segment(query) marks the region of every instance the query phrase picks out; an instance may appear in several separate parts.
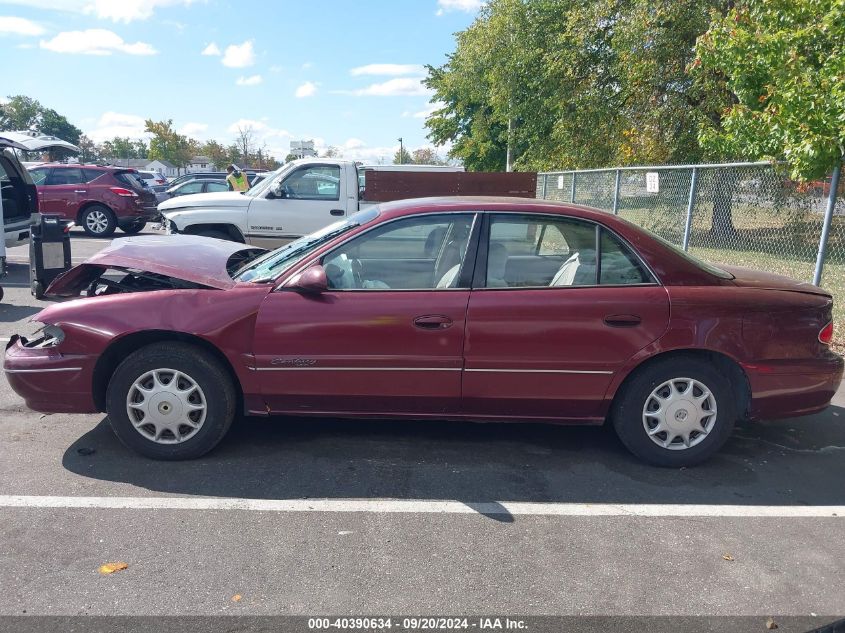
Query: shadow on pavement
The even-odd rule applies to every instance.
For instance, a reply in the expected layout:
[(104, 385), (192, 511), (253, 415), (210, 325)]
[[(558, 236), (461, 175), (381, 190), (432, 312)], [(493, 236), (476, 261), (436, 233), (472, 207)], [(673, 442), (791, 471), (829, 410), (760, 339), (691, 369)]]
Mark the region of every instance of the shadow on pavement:
[(421, 500), (458, 500), (470, 505), (506, 501), (540, 502), (813, 505), (845, 505), (845, 409), (835, 406), (813, 417), (739, 426), (723, 450), (708, 463), (689, 469), (660, 469), (640, 463), (624, 449), (609, 427), (562, 427), (527, 424), (492, 424), (273, 419), (249, 419), (238, 421), (217, 449), (202, 459), (186, 462), (155, 462), (138, 456), (119, 444), (106, 419), (67, 448), (62, 464), (70, 471), (89, 478), (130, 483), (158, 493), (266, 499), (330, 498), (387, 498)]

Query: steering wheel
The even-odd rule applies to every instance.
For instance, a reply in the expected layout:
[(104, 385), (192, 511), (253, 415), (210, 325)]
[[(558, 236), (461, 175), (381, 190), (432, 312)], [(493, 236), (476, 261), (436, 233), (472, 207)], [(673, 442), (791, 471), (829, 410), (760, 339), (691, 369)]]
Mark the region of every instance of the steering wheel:
[(284, 184), (282, 188), (282, 189), (284, 193), (287, 198), (291, 198), (295, 197), (295, 193), (293, 189), (288, 185)]

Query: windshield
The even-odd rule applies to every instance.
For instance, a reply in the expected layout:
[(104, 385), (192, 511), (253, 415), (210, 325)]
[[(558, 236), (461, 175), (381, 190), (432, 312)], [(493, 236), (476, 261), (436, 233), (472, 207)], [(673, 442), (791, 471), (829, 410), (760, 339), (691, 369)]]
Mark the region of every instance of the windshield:
[(289, 169), (290, 163), (269, 174), (265, 175), (264, 179), (257, 183), (244, 194), (249, 197), (257, 197), (261, 195), (271, 187), (273, 183), (277, 182), (281, 174)]
[(255, 260), (239, 270), (233, 277), (237, 281), (260, 283), (270, 281), (276, 278), (308, 255), (321, 245), (337, 236), (373, 220), (379, 215), (378, 207), (372, 207), (355, 214), (346, 219), (332, 224), (311, 234), (298, 239)]

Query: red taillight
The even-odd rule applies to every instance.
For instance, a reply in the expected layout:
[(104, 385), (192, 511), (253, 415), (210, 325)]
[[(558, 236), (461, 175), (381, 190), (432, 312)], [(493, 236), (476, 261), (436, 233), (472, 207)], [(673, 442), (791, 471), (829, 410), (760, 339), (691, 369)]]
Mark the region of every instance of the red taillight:
[(132, 191), (125, 188), (119, 187), (110, 187), (110, 191), (111, 191), (117, 195), (123, 197), (138, 197), (136, 193)]
[(832, 320), (827, 325), (823, 327), (818, 336), (818, 340), (823, 344), (828, 345), (831, 343), (833, 337), (834, 327)]

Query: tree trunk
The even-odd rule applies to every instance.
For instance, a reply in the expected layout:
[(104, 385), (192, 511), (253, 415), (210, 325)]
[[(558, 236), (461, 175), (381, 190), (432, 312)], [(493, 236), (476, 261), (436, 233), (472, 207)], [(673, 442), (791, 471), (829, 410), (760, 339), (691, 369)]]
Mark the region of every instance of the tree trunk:
[(720, 168), (714, 175), (713, 181), (714, 186), (713, 209), (711, 233), (728, 236), (736, 234), (736, 229), (733, 222), (732, 211), (733, 196), (738, 179), (738, 174), (730, 168)]

